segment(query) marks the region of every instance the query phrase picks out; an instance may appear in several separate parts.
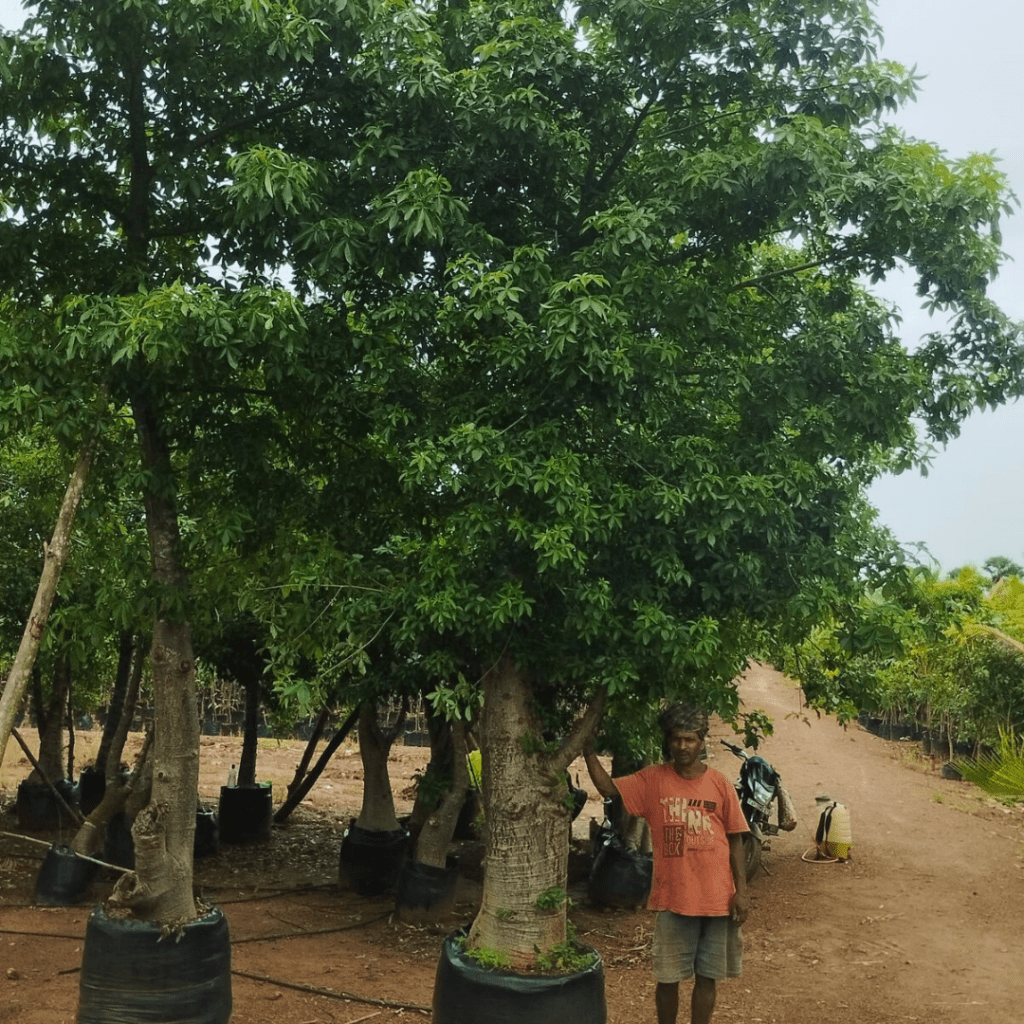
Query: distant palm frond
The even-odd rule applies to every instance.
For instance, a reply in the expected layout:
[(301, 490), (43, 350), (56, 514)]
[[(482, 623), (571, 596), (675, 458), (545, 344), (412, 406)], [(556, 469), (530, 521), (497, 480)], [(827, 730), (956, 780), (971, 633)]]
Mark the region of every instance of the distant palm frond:
[(1000, 730), (1001, 741), (998, 753), (972, 758), (957, 758), (954, 763), (964, 778), (978, 786), (992, 796), (1024, 800), (1024, 735), (1016, 740), (1012, 734)]
[(991, 639), (1003, 644), (1018, 653), (1024, 655), (1024, 643), (993, 626), (977, 623), (965, 623), (962, 630), (962, 636), (966, 639), (981, 637)]

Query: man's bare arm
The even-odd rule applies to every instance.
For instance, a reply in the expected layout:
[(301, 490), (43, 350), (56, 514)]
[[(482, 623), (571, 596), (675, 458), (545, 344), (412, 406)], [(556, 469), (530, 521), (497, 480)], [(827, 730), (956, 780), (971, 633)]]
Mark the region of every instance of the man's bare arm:
[(584, 746), (583, 753), (586, 765), (592, 781), (601, 796), (607, 799), (622, 798), (615, 783), (599, 760), (594, 749), (592, 742), (588, 741)]
[(728, 836), (731, 871), (734, 879), (735, 891), (730, 908), (730, 914), (737, 923), (742, 924), (747, 920), (749, 909), (746, 888), (746, 869), (742, 833), (729, 833)]

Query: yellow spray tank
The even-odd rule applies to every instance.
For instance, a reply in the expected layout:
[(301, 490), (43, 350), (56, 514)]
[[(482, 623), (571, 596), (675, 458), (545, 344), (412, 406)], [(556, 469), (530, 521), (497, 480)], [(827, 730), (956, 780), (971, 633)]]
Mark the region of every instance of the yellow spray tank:
[(833, 801), (825, 807), (820, 814), (815, 839), (820, 857), (844, 860), (850, 857), (852, 846), (852, 836), (849, 812), (845, 805)]

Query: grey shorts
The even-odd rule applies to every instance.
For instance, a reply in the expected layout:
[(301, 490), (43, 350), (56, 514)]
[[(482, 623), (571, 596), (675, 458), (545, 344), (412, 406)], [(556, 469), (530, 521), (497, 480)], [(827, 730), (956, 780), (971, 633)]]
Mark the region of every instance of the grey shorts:
[(697, 917), (680, 915), (670, 911), (658, 911), (656, 918), (653, 945), (653, 966), (656, 982), (669, 984), (688, 979), (696, 975), (716, 980), (740, 976), (742, 972), (742, 927), (729, 917)]

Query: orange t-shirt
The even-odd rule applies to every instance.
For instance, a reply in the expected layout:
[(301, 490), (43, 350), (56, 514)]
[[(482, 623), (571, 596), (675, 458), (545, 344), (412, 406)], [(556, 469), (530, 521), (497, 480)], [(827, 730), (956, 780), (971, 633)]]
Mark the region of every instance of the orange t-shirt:
[(748, 831), (733, 785), (721, 772), (709, 767), (696, 780), (679, 777), (672, 765), (666, 763), (646, 768), (635, 774), (615, 780), (627, 812), (645, 818), (651, 826), (653, 847), (653, 882), (647, 908), (654, 910), (669, 910), (688, 916), (724, 916), (728, 914), (735, 888), (730, 865), (728, 834)]

